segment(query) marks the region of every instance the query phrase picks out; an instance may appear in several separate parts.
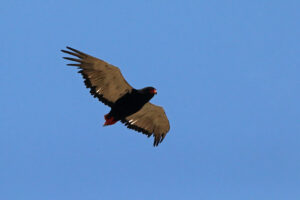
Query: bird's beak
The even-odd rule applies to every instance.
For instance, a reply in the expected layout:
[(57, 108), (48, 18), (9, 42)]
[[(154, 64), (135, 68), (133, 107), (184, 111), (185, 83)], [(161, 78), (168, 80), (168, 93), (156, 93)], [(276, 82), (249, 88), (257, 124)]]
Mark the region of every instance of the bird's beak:
[(157, 90), (155, 88), (153, 92), (155, 94), (157, 94)]

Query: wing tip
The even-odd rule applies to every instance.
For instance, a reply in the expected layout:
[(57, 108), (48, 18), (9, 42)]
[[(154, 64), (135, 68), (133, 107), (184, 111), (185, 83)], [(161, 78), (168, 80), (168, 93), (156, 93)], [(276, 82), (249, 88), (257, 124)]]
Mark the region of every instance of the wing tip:
[(156, 147), (161, 143), (162, 143), (164, 139), (168, 132), (169, 132), (170, 128), (168, 126), (168, 129), (163, 131), (156, 131), (154, 130), (150, 131), (150, 132), (145, 129), (140, 127), (136, 125), (131, 124), (127, 119), (122, 119), (121, 121), (126, 127), (135, 131), (140, 132), (146, 135), (147, 135), (148, 138), (153, 135), (154, 139), (153, 144), (154, 147)]
[(163, 134), (163, 135), (156, 137), (154, 135), (154, 139), (153, 146), (156, 147), (161, 143), (162, 143), (162, 142), (164, 139), (166, 134)]
[[(65, 47), (65, 48), (73, 51), (76, 50), (72, 48), (68, 46)], [(66, 53), (70, 52), (69, 51), (62, 49), (61, 50), (62, 52)]]

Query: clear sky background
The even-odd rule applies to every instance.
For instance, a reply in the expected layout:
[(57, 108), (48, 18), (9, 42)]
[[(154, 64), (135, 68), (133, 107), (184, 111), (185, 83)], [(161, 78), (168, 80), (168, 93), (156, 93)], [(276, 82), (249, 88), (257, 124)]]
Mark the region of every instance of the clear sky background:
[[(0, 8), (1, 46), (0, 53), (0, 200), (57, 200), (142, 199), (146, 200), (161, 199), (198, 199), (213, 200), (217, 199), (244, 200), (262, 199), (299, 200), (300, 196), (300, 38), (300, 1), (259, 0), (245, 1), (238, 0), (224, 1), (204, 0), (200, 1), (144, 1), (3, 1)], [(110, 109), (90, 95), (76, 69), (67, 66), (60, 51), (68, 45), (103, 59), (119, 67), (130, 84), (135, 87), (154, 86), (159, 90), (152, 102), (164, 107), (171, 123), (171, 129), (163, 143), (156, 148), (152, 147), (153, 139), (129, 129), (120, 124), (103, 128), (104, 116)]]

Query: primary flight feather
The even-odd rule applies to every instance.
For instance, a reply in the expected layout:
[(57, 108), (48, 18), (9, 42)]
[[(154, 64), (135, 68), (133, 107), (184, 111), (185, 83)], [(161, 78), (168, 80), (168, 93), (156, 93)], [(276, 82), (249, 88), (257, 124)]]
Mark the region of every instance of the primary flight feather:
[(147, 87), (138, 90), (129, 85), (122, 75), (120, 69), (104, 61), (77, 50), (70, 47), (65, 47), (69, 50), (60, 50), (63, 52), (76, 57), (62, 57), (65, 59), (76, 62), (67, 65), (72, 66), (76, 66), (80, 69), (79, 73), (83, 76), (86, 87), (90, 88), (90, 92), (93, 96), (98, 98), (103, 103), (111, 108), (110, 112), (104, 116), (105, 120), (104, 126), (115, 124), (118, 120), (123, 123), (129, 128), (145, 134), (149, 137), (152, 135), (154, 136), (154, 141), (153, 145), (156, 146), (162, 142), (170, 128), (169, 122), (164, 110), (162, 107), (149, 103), (150, 100), (157, 92), (154, 87)]

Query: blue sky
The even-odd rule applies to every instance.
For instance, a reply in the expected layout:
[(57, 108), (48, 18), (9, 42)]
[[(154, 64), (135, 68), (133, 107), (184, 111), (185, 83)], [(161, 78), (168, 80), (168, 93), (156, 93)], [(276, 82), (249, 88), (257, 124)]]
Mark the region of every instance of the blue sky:
[[(246, 200), (250, 199), (295, 200), (300, 198), (300, 122), (300, 82), (299, 1), (257, 1), (137, 1), (6, 1), (1, 3), (0, 94), (0, 199), (12, 200), (109, 199), (214, 199)], [(103, 129), (104, 115), (110, 110), (90, 95), (76, 69), (67, 67), (60, 51), (68, 45), (105, 60), (121, 68), (123, 75), (132, 86), (139, 88), (150, 85), (158, 88), (158, 94), (151, 102), (164, 106), (172, 127), (164, 141), (157, 149), (152, 146), (153, 139), (125, 128), (121, 123)]]

